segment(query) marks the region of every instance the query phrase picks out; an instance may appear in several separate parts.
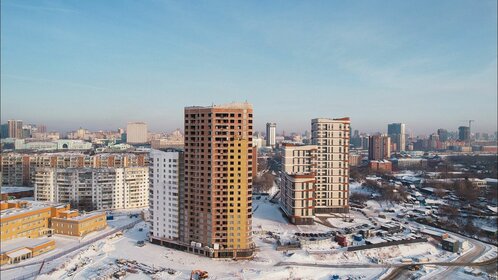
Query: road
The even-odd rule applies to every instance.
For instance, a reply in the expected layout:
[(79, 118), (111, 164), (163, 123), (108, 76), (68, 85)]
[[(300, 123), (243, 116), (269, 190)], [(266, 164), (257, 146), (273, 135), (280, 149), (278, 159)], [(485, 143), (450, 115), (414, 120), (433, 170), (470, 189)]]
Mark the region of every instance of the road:
[[(468, 263), (473, 261), (483, 255), (486, 250), (486, 246), (482, 243), (476, 240), (470, 239), (466, 239), (474, 246), (471, 251), (465, 254), (457, 259), (456, 262)], [(448, 267), (447, 269), (442, 272), (435, 275), (435, 276), (440, 278), (443, 279), (449, 279), (451, 274), (455, 273), (457, 268), (459, 267)]]
[(498, 259), (496, 258), (480, 262), (436, 262), (414, 263), (406, 264), (402, 263), (384, 264), (367, 263), (351, 264), (338, 264), (316, 263), (309, 263), (287, 262), (279, 262), (274, 265), (277, 266), (302, 266), (313, 267), (336, 268), (398, 268), (406, 268), (410, 266), (417, 265), (431, 265), (447, 267), (475, 266), (485, 266), (496, 263)]
[[(440, 263), (430, 263), (433, 264), (447, 267), (446, 269), (432, 276), (438, 279), (451, 279), (451, 275), (456, 272), (458, 268), (466, 266), (484, 266), (488, 265), (492, 263), (496, 263), (496, 258), (487, 261), (479, 262), (473, 262), (483, 254), (486, 250), (486, 246), (482, 243), (476, 240), (470, 239), (464, 237), (459, 235), (459, 237), (468, 240), (473, 246), (470, 252), (468, 252), (455, 260), (455, 261), (447, 263), (446, 262)], [(401, 279), (409, 279), (412, 273), (413, 272), (407, 269), (414, 264), (398, 266), (387, 275), (382, 280)]]

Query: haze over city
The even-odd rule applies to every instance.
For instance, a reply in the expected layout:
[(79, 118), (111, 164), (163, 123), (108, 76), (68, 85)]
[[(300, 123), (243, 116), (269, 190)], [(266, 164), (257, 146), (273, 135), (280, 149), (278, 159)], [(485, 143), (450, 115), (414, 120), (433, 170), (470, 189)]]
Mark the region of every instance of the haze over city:
[(385, 132), (387, 123), (398, 122), (407, 123), (407, 132), (427, 135), (442, 127), (455, 131), (469, 119), (475, 120), (473, 131), (494, 132), (497, 126), (497, 26), (497, 1), (367, 1), (349, 2), (329, 1), (299, 2), (291, 1), (266, 3), (242, 1), (151, 1), (147, 3), (134, 1), (14, 1), (4, 0), (1, 4), (2, 31), (1, 36), (1, 118), (46, 124), (50, 130), (70, 131), (82, 127), (94, 130), (123, 128), (128, 121), (146, 121), (152, 131), (170, 131), (183, 126), (183, 106), (206, 105), (248, 100), (254, 105), (255, 130), (263, 131), (265, 122), (278, 122), (278, 132), (302, 132), (309, 129), (313, 117), (351, 117), (353, 128), (368, 132)]

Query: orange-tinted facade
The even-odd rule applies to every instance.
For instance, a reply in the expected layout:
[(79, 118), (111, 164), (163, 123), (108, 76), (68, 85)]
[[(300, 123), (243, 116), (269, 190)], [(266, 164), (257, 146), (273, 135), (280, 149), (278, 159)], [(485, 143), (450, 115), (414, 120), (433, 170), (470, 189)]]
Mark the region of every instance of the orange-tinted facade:
[(214, 252), (212, 257), (234, 257), (238, 258), (251, 257), (253, 250), (253, 245), (251, 233), (252, 211), (252, 182), (254, 154), (252, 145), (253, 113), (252, 106), (247, 103), (238, 103), (219, 106), (205, 107), (185, 107), (185, 191), (181, 211), (184, 215), (183, 224), (180, 224), (180, 239), (186, 243), (196, 242), (196, 246), (212, 248)]

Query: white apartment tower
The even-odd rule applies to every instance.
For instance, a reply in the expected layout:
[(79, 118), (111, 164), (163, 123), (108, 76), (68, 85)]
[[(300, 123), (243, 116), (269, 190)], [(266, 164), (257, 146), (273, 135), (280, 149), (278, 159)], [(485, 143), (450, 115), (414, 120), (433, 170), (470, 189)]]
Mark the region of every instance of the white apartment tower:
[(127, 125), (126, 135), (127, 139), (127, 143), (134, 144), (140, 144), (147, 143), (148, 139), (148, 133), (147, 124), (143, 122), (129, 122)]
[(180, 192), (182, 191), (181, 184), (183, 184), (183, 178), (181, 174), (183, 173), (183, 151), (176, 149), (157, 150), (153, 149), (150, 153), (150, 180), (149, 201), (151, 234), (150, 239), (171, 240), (179, 240), (180, 211)]
[(266, 126), (266, 146), (270, 147), (275, 147), (276, 143), (276, 123), (267, 123)]
[(349, 151), (350, 129), (350, 118), (333, 119), (323, 118), (312, 119), (312, 144), (318, 146), (317, 155), (316, 182), (315, 214), (344, 213), (349, 212)]

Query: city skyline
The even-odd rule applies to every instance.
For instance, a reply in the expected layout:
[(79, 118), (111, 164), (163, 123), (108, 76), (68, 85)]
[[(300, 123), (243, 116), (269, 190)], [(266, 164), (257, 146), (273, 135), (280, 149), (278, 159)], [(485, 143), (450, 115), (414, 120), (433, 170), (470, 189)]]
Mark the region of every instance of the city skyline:
[(309, 130), (311, 118), (351, 117), (352, 129), (363, 131), (385, 131), (388, 123), (399, 122), (407, 124), (407, 133), (430, 134), (442, 127), (454, 130), (473, 118), (472, 130), (493, 133), (497, 128), (496, 95), (496, 1), (439, 1), (427, 9), (427, 2), (407, 3), (393, 2), (381, 8), (376, 2), (348, 3), (269, 3), (264, 10), (256, 3), (227, 3), (151, 2), (147, 5), (137, 2), (111, 2), (101, 3), (102, 11), (96, 12), (91, 2), (60, 2), (2, 1), (1, 106), (2, 124), (8, 119), (22, 119), (45, 124), (53, 130), (67, 131), (82, 127), (92, 130), (124, 127), (128, 121), (143, 121), (149, 124), (151, 131), (169, 131), (182, 126), (184, 107), (195, 104), (209, 105), (248, 100), (254, 105), (255, 130), (264, 131), (265, 122), (277, 122), (278, 131)]
[[(27, 125), (36, 127), (41, 126), (48, 132), (55, 132), (59, 133), (64, 137), (71, 133), (75, 133), (80, 130), (86, 130), (89, 132), (118, 132), (120, 129), (126, 132), (127, 124), (132, 123), (144, 123), (141, 121), (130, 121), (119, 127), (111, 127), (106, 129), (100, 128), (92, 128), (80, 126), (74, 126), (64, 130), (53, 129), (49, 126), (48, 130), (46, 124), (35, 123), (30, 121), (25, 121), (21, 119), (9, 119), (0, 123), (7, 125), (7, 121), (21, 121), (23, 125)], [(458, 139), (459, 127), (463, 126), (461, 126), (448, 128), (449, 127), (440, 127), (433, 131), (429, 131), (425, 133), (418, 133), (411, 130), (409, 126), (407, 127), (405, 135), (409, 137), (428, 137), (433, 134), (437, 134), (440, 129), (444, 130), (448, 133), (454, 133)], [(277, 123), (272, 123), (277, 125), (276, 136), (289, 136), (295, 134), (305, 135), (306, 133), (310, 131), (310, 127), (303, 130), (299, 130), (293, 129), (287, 130), (279, 128)], [(388, 132), (388, 124), (386, 124), (384, 130), (369, 129), (364, 131), (352, 126), (351, 133), (357, 131), (361, 134), (371, 135), (384, 134)], [(176, 131), (183, 133), (183, 127), (179, 126), (171, 129), (151, 130), (147, 130), (148, 133), (153, 134), (168, 134), (173, 133)], [(475, 136), (476, 132), (480, 136), (483, 134), (493, 135), (498, 132), (498, 130), (484, 131), (479, 131), (474, 129), (474, 123), (471, 129), (471, 135)], [(267, 126), (263, 128), (254, 130), (255, 133), (262, 133), (266, 137)], [(148, 122), (144, 124), (148, 127)]]

